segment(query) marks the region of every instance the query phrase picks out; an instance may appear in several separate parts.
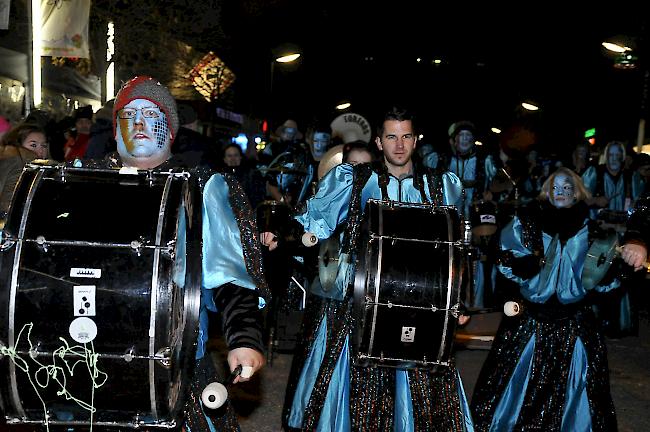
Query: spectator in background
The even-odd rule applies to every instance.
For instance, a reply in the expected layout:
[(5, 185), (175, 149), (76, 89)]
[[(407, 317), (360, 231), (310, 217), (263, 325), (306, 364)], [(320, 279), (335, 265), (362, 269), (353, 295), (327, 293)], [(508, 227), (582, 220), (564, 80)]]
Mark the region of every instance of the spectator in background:
[(92, 107), (89, 105), (77, 109), (74, 116), (75, 122), (76, 136), (68, 139), (64, 146), (64, 157), (65, 161), (71, 161), (77, 159), (81, 159), (85, 158), (85, 154), (89, 144), (91, 129), (93, 125), (93, 112)]
[(95, 114), (95, 123), (91, 126), (89, 144), (84, 157), (88, 159), (102, 159), (108, 154), (117, 150), (115, 139), (113, 137), (112, 114), (114, 98), (105, 103), (103, 107)]
[(259, 171), (253, 167), (244, 159), (242, 149), (238, 144), (233, 143), (225, 146), (222, 152), (222, 159), (224, 166), (224, 171), (233, 173), (242, 186), (247, 195), (252, 208), (254, 209), (264, 200), (266, 192), (265, 187), (265, 180)]
[(211, 168), (215, 168), (220, 165), (220, 161), (215, 158), (208, 150), (211, 146), (207, 139), (198, 131), (198, 115), (195, 109), (187, 103), (178, 102), (178, 111), (180, 126), (177, 136), (172, 146), (172, 154), (176, 155), (187, 167), (194, 168), (200, 165), (205, 164)]
[(8, 120), (4, 117), (0, 115), (0, 141), (4, 135), (11, 129), (11, 125)]
[(343, 148), (343, 163), (349, 163), (355, 165), (363, 163), (371, 163), (374, 159), (373, 155), (368, 146), (368, 144), (363, 141), (358, 140), (350, 143), (345, 144)]
[(4, 219), (9, 208), (14, 190), (24, 166), (36, 158), (45, 159), (49, 157), (49, 150), (47, 141), (45, 131), (37, 125), (22, 124), (6, 133), (0, 143), (0, 220)]

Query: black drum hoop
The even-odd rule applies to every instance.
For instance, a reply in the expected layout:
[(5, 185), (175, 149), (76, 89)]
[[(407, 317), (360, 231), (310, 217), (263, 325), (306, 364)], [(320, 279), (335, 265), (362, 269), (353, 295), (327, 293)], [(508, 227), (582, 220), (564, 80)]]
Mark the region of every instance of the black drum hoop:
[[(165, 179), (160, 202), (152, 262), (149, 329), (149, 349), (147, 357), (135, 356), (148, 361), (148, 380), (151, 409), (149, 421), (132, 418), (121, 421), (93, 421), (92, 425), (134, 428), (139, 428), (143, 426), (168, 429), (178, 427), (193, 371), (199, 322), (202, 270), (201, 259), (201, 238), (202, 194), (196, 177), (186, 172), (162, 172), (149, 170), (120, 174), (120, 182), (147, 183), (151, 185), (160, 178)], [(2, 259), (2, 253), (11, 254), (11, 280), (7, 302), (7, 322), (0, 322), (0, 328), (7, 324), (7, 347), (15, 350), (16, 338), (16, 300), (23, 245), (30, 242), (25, 237), (33, 201), (44, 179), (57, 179), (65, 183), (67, 175), (84, 174), (116, 175), (117, 169), (72, 168), (59, 165), (28, 165), (19, 179), (5, 227), (6, 235), (0, 247), (0, 278), (8, 272), (1, 267), (8, 259)], [(169, 318), (169, 311), (159, 305), (158, 291), (162, 283), (171, 284), (172, 264), (162, 265), (162, 253), (170, 247), (162, 244), (164, 238), (163, 227), (168, 220), (175, 221), (172, 241), (176, 244), (181, 217), (185, 218), (185, 279), (181, 294), (182, 308), (176, 321)], [(5, 359), (7, 367), (5, 378), (1, 376), (4, 367), (0, 365), (0, 385), (7, 379), (11, 389), (0, 390), (0, 402), (4, 408), (8, 424), (43, 424), (44, 418), (30, 418), (21, 400), (15, 362)], [(163, 351), (160, 346), (163, 336), (159, 322), (174, 325), (169, 336), (176, 344)], [(54, 419), (47, 421), (51, 425), (89, 426), (90, 422), (83, 420), (62, 421)], [(170, 190), (175, 179), (180, 192), (180, 201), (177, 205), (169, 202)], [(58, 242), (52, 241), (52, 245), (66, 243), (73, 246), (103, 247), (82, 241)], [(168, 392), (168, 400), (160, 400), (161, 392)], [(99, 357), (114, 358), (114, 355), (95, 354)], [(178, 304), (172, 300), (164, 299), (171, 302), (172, 309)], [(11, 231), (18, 225), (15, 237)], [(5, 336), (0, 333), (0, 342)]]

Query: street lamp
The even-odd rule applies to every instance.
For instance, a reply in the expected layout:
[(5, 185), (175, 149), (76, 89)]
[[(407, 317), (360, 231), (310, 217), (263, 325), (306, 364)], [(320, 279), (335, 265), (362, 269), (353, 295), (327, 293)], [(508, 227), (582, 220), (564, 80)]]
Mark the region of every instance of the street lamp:
[[(644, 41), (640, 37), (636, 47), (631, 43), (602, 42), (602, 46), (608, 50), (617, 54), (613, 66), (618, 69), (631, 70), (637, 68), (638, 63), (647, 61), (647, 59), (639, 58), (638, 52), (645, 47)], [(648, 103), (648, 94), (650, 83), (650, 70), (645, 63), (641, 63), (643, 78), (639, 124), (637, 134), (637, 153), (642, 152), (645, 139), (646, 118), (646, 114)], [(648, 52), (643, 52), (646, 56)], [(621, 39), (620, 35), (617, 39)]]
[(268, 101), (269, 111), (273, 107), (273, 103), (272, 99), (274, 79), (275, 69), (275, 63), (286, 64), (295, 62), (302, 55), (294, 45), (285, 44), (273, 50), (273, 59), (270, 66), (270, 77), (268, 97)]

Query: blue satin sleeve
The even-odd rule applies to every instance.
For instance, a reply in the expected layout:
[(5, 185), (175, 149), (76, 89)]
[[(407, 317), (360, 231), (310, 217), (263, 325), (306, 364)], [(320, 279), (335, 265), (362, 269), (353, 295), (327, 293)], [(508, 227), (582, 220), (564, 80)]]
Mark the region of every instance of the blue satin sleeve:
[(308, 200), (306, 204), (306, 211), (302, 214), (296, 217), (297, 221), (302, 224), (306, 232), (310, 232), (316, 235), (320, 239), (324, 239), (329, 238), (339, 224), (347, 218), (349, 202), (351, 198), (353, 179), (353, 166), (349, 164), (340, 164), (326, 174), (320, 181), (318, 190), (315, 196)]
[(637, 170), (632, 174), (631, 181), (631, 191), (632, 205), (636, 201), (645, 189), (645, 182)]
[[(564, 304), (576, 302), (584, 298), (587, 292), (582, 283), (582, 274), (588, 249), (588, 229), (585, 225), (563, 245), (559, 242), (554, 242), (552, 237), (543, 232), (544, 255), (547, 268), (543, 268), (540, 272), (531, 278), (525, 280), (514, 275), (511, 268), (499, 264), (499, 270), (508, 278), (520, 284), (520, 293), (529, 301), (539, 303), (545, 302), (555, 293), (559, 301)], [(501, 250), (510, 250), (516, 258), (533, 253), (523, 245), (521, 221), (516, 217), (501, 231)], [(619, 281), (615, 280), (609, 285), (596, 287), (597, 291), (608, 291), (619, 286)]]
[(592, 195), (595, 193), (597, 178), (597, 172), (595, 166), (589, 166), (582, 175), (582, 179), (585, 187)]
[(211, 289), (217, 288), (227, 283), (231, 283), (246, 288), (255, 289), (256, 287), (246, 268), (238, 224), (229, 202), (228, 196), (229, 192), (228, 187), (222, 175), (216, 173), (206, 183), (203, 194), (203, 223), (202, 227), (203, 245), (203, 254), (202, 265), (203, 277), (202, 288)]
[(484, 186), (485, 190), (488, 190), (488, 187), (497, 173), (498, 169), (493, 156), (492, 155), (488, 155), (485, 160), (485, 184)]
[(455, 206), (460, 209), (462, 202), (462, 195), (463, 187), (462, 183), (460, 179), (457, 175), (453, 173), (448, 171), (442, 175), (443, 185), (443, 201), (445, 205)]

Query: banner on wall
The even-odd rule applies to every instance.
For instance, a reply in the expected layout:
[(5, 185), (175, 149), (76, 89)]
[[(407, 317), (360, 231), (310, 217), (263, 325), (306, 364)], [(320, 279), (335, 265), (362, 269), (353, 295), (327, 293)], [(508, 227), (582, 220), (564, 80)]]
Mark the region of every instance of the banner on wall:
[(90, 0), (41, 0), (42, 34), (42, 56), (89, 58), (88, 32), (90, 5)]
[(7, 30), (9, 27), (10, 1), (11, 0), (0, 0), (0, 30)]

